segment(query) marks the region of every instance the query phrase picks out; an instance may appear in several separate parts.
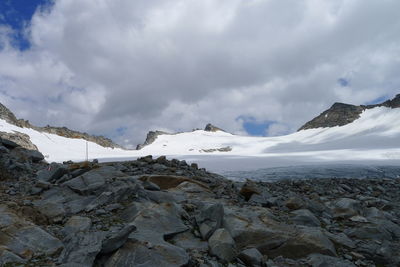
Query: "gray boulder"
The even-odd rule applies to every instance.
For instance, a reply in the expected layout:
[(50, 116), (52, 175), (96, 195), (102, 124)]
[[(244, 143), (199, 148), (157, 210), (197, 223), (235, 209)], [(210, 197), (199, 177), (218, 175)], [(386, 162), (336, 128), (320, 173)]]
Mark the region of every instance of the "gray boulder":
[(4, 206), (0, 205), (0, 228), (3, 236), (8, 238), (0, 238), (0, 248), (5, 248), (14, 254), (21, 256), (28, 251), (32, 252), (33, 255), (53, 255), (58, 253), (63, 249), (63, 245), (60, 240), (50, 234), (39, 227), (15, 214)]
[(221, 260), (225, 262), (229, 262), (233, 260), (236, 256), (235, 246), (235, 242), (227, 230), (223, 228), (220, 228), (215, 231), (209, 239), (208, 243), (209, 243), (210, 250), (211, 254), (216, 256)]
[(204, 240), (208, 240), (209, 237), (213, 234), (215, 230), (221, 227), (222, 225), (224, 214), (224, 209), (222, 205), (223, 204), (218, 203), (216, 204), (205, 204), (205, 206), (201, 208), (201, 210), (199, 215), (194, 218), (196, 218), (196, 222), (199, 227), (201, 235)]
[(361, 207), (360, 202), (353, 199), (347, 198), (341, 198), (334, 202), (333, 204), (332, 213), (333, 211), (333, 216), (336, 218), (348, 218), (353, 216), (358, 215), (361, 210)]
[(136, 230), (136, 226), (132, 224), (128, 224), (119, 231), (118, 232), (113, 234), (105, 240), (103, 242), (102, 246), (101, 253), (105, 254), (110, 253), (120, 248), (127, 240), (130, 233)]
[(91, 229), (92, 223), (91, 219), (87, 217), (77, 216), (72, 216), (66, 223), (64, 227), (63, 232), (67, 235), (74, 234), (78, 232), (85, 232)]
[(41, 170), (37, 172), (37, 179), (47, 182), (51, 182), (55, 181), (60, 178), (65, 174), (69, 171), (68, 170), (67, 167), (61, 164), (56, 163), (52, 163), (45, 169)]
[(311, 254), (307, 259), (307, 263), (313, 267), (323, 267), (327, 266), (332, 267), (355, 267), (356, 265), (349, 261), (338, 258), (325, 255), (317, 254)]
[(302, 225), (306, 226), (319, 227), (321, 224), (317, 217), (310, 211), (306, 209), (302, 209), (291, 212), (296, 216), (292, 218), (292, 220), (295, 224)]
[(239, 259), (248, 266), (251, 267), (255, 267), (262, 266), (263, 262), (263, 255), (255, 248), (249, 248), (251, 249), (246, 249), (241, 252), (238, 256)]
[(80, 264), (86, 266), (92, 266), (96, 257), (100, 252), (102, 247), (102, 243), (107, 233), (101, 232), (79, 232), (69, 236), (64, 240), (65, 248), (60, 256), (61, 263), (67, 264), (65, 263), (74, 264)]

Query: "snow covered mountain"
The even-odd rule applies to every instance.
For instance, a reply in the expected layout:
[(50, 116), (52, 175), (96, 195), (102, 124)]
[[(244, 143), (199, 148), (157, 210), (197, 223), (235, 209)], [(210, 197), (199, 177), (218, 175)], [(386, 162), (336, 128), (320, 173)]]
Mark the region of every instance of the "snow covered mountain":
[[(381, 164), (400, 164), (400, 107), (400, 94), (393, 99), (379, 105), (369, 106), (351, 106), (344, 104), (336, 104), (316, 118), (303, 126), (299, 131), (288, 135), (275, 137), (262, 137), (238, 136), (223, 131), (216, 127), (207, 126), (205, 130), (199, 130), (174, 134), (167, 134), (160, 132), (153, 132), (139, 150), (125, 150), (120, 148), (104, 147), (89, 140), (89, 158), (95, 158), (105, 161), (130, 159), (147, 155), (165, 155), (198, 162), (203, 166), (212, 169), (224, 168), (229, 169), (245, 169), (263, 167), (285, 166), (308, 163), (351, 162), (363, 163), (373, 162)], [(69, 138), (55, 134), (13, 124), (3, 118), (0, 122), (0, 132), (14, 133), (18, 132), (27, 135), (35, 146), (47, 157), (49, 161), (84, 160), (86, 155), (86, 140), (76, 138)]]

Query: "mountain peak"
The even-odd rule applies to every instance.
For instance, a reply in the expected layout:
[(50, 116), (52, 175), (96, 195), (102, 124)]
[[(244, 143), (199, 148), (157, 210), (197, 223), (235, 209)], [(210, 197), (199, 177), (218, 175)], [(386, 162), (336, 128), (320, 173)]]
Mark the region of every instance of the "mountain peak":
[(225, 131), (220, 128), (215, 126), (210, 123), (209, 123), (205, 126), (204, 131), (212, 132), (223, 131), (223, 132)]
[(0, 119), (3, 119), (8, 122), (14, 124), (17, 122), (17, 119), (15, 115), (5, 106), (1, 103), (0, 104)]
[(364, 110), (379, 107), (400, 108), (400, 94), (398, 94), (392, 99), (379, 104), (371, 105), (361, 105), (359, 106), (337, 102), (333, 104), (330, 108), (302, 126), (299, 130), (313, 129), (322, 127), (323, 128), (327, 127), (342, 126), (350, 123), (359, 118), (361, 114)]

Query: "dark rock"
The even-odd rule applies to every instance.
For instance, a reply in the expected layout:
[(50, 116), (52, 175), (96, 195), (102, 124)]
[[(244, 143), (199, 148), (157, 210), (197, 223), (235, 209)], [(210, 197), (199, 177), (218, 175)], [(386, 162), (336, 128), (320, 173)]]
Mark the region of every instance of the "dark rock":
[(158, 136), (163, 135), (169, 135), (169, 133), (161, 131), (151, 131), (147, 134), (145, 142), (142, 144), (138, 144), (136, 148), (138, 150), (139, 150), (148, 145), (153, 143), (157, 138)]
[(136, 226), (132, 224), (128, 224), (122, 229), (105, 240), (103, 242), (101, 252), (105, 254), (110, 253), (120, 248), (127, 240), (129, 235), (132, 231), (136, 230)]
[(334, 267), (357, 267), (353, 263), (347, 260), (340, 259), (338, 258), (325, 255), (317, 254), (311, 254), (307, 259), (307, 263), (311, 265), (313, 267), (321, 267), (325, 266)]
[(69, 171), (68, 170), (67, 167), (61, 164), (56, 163), (52, 163), (45, 169), (43, 169), (37, 172), (37, 179), (42, 180), (40, 181), (50, 182), (54, 181), (60, 178), (65, 174)]
[(339, 218), (348, 218), (353, 216), (358, 215), (361, 209), (361, 206), (359, 202), (353, 199), (347, 198), (341, 198), (336, 201), (333, 205), (333, 213), (334, 217)]
[(196, 218), (196, 222), (198, 226), (203, 239), (206, 240), (213, 234), (216, 229), (221, 228), (223, 220), (224, 214), (224, 209), (222, 205), (220, 204), (206, 204), (205, 206), (201, 208), (201, 210), (200, 214), (195, 217)]
[(66, 223), (64, 227), (63, 232), (64, 233), (67, 235), (76, 234), (74, 233), (80, 232), (84, 232), (89, 231), (92, 225), (92, 223), (91, 219), (87, 217), (77, 216), (72, 216)]
[(223, 131), (224, 133), (224, 130), (209, 123), (205, 126), (204, 131), (212, 132)]
[(257, 189), (257, 185), (252, 181), (251, 180), (247, 180), (243, 186), (241, 188), (239, 192), (239, 194), (243, 196), (246, 200), (247, 201), (255, 194), (260, 195), (260, 191)]
[(210, 249), (211, 254), (216, 256), (221, 260), (225, 262), (229, 262), (233, 260), (234, 259), (236, 255), (235, 246), (235, 242), (227, 230), (223, 228), (220, 228), (215, 231), (209, 239), (209, 243)]
[(302, 209), (291, 212), (296, 216), (292, 218), (292, 221), (296, 224), (308, 226), (319, 227), (321, 224), (317, 217), (311, 212), (309, 210), (305, 209)]
[(242, 262), (246, 264), (246, 266), (253, 267), (262, 266), (263, 262), (263, 255), (255, 248), (252, 248), (244, 250), (238, 255), (238, 257)]

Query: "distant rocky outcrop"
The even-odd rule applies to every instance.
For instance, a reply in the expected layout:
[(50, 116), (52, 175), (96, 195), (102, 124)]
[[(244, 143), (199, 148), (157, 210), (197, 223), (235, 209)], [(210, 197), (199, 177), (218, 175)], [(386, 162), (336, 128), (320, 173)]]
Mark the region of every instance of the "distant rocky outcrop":
[(83, 139), (97, 144), (104, 147), (117, 148), (122, 148), (121, 146), (115, 143), (110, 139), (103, 136), (89, 135), (91, 134), (76, 131), (68, 129), (67, 127), (54, 127), (47, 125), (49, 126), (41, 127), (32, 127), (35, 129), (41, 132), (47, 132), (45, 133), (55, 134), (63, 137), (70, 138)]
[[(51, 127), (53, 126), (38, 127), (31, 124), (28, 120), (18, 119), (16, 117), (7, 107), (0, 103), (0, 118), (13, 125), (24, 128), (30, 128), (40, 132), (54, 134), (64, 137), (69, 138), (83, 139), (97, 144), (104, 147), (117, 148), (122, 148), (121, 146), (115, 143), (111, 139), (101, 136), (91, 135), (87, 133), (84, 133), (68, 129), (67, 127)], [(16, 133), (14, 134), (7, 134), (6, 138), (13, 140), (17, 140), (19, 145), (25, 148), (29, 149), (33, 149), (37, 150), (36, 146), (30, 141), (29, 136), (25, 135), (21, 133)]]
[(379, 104), (369, 105), (359, 105), (359, 106), (341, 103), (336, 103), (332, 105), (329, 109), (325, 111), (315, 118), (303, 125), (298, 131), (304, 130), (324, 127), (329, 127), (342, 126), (351, 123), (360, 117), (361, 113), (365, 110), (377, 107), (400, 108), (400, 93), (392, 99)]
[[(146, 139), (144, 143), (142, 144), (138, 144), (136, 148), (138, 150), (140, 150), (146, 146), (151, 144), (156, 140), (158, 136), (163, 135), (173, 135), (173, 133), (169, 133), (162, 131), (161, 131), (155, 130), (157, 131), (149, 131), (146, 137)], [(205, 126), (204, 131), (212, 132), (223, 131), (222, 129), (215, 126), (210, 123), (209, 123)], [(201, 129), (193, 129), (193, 131), (199, 130)], [(212, 152), (210, 151), (205, 151), (208, 152)]]
[(157, 138), (158, 136), (163, 135), (167, 135), (171, 134), (163, 131), (158, 131), (158, 130), (156, 131), (151, 131), (147, 134), (145, 142), (142, 144), (138, 144), (136, 148), (138, 150), (139, 150), (148, 145), (153, 143)]
[(220, 128), (215, 126), (210, 123), (208, 123), (204, 129), (204, 131), (212, 132), (223, 131), (225, 131)]

